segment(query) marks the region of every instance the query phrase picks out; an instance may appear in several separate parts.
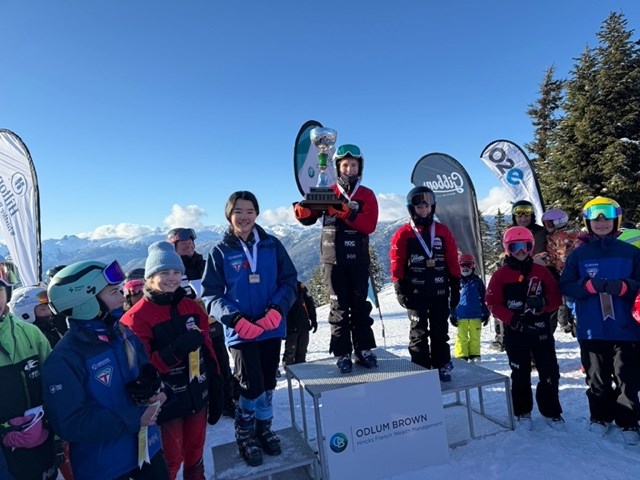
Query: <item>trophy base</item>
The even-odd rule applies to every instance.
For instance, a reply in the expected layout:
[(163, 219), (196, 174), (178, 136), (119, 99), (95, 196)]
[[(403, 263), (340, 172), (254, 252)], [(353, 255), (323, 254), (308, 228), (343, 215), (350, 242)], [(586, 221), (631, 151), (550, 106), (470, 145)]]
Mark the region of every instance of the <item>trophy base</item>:
[(299, 203), (300, 205), (306, 208), (313, 210), (325, 211), (331, 206), (335, 207), (340, 205), (344, 202), (336, 197), (334, 190), (328, 187), (311, 187), (309, 192), (305, 195), (305, 199)]

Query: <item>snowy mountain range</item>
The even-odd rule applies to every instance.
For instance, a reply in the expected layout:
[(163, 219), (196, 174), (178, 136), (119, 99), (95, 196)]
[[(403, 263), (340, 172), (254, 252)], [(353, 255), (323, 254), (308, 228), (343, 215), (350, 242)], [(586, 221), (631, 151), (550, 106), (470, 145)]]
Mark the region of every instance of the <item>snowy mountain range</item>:
[[(125, 238), (115, 238), (93, 239), (72, 235), (67, 235), (60, 239), (50, 239), (42, 241), (42, 260), (43, 274), (51, 267), (62, 264), (66, 265), (78, 261), (93, 260), (108, 263), (116, 259), (121, 263), (125, 271), (139, 267), (143, 267), (147, 256), (147, 248), (151, 243), (167, 239), (165, 230), (158, 229), (151, 233)], [(316, 225), (310, 227), (294, 224), (277, 224), (264, 229), (280, 239), (291, 257), (298, 271), (299, 277), (303, 282), (308, 281), (317, 267), (319, 260), (319, 242), (321, 227)], [(388, 250), (391, 237), (397, 228), (408, 220), (400, 219), (393, 222), (379, 222), (376, 232), (371, 236), (371, 243), (385, 272), (389, 272), (389, 260)], [(227, 226), (210, 226), (197, 231), (196, 250), (204, 256), (222, 238)], [(5, 246), (0, 253), (6, 254)]]

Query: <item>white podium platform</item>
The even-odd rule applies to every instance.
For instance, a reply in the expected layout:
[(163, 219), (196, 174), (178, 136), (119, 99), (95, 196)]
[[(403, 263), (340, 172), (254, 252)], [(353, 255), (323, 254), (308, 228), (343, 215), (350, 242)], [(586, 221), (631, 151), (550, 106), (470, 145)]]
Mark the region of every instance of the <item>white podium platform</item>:
[[(288, 366), (286, 370), (292, 425), (300, 431), (311, 447), (317, 454), (322, 480), (329, 480), (329, 469), (322, 420), (320, 412), (322, 395), (336, 390), (363, 384), (400, 378), (426, 372), (424, 368), (412, 363), (408, 358), (400, 357), (381, 349), (375, 349), (379, 366), (374, 369), (366, 369), (356, 364), (350, 374), (338, 374), (334, 356), (316, 361)], [(446, 410), (445, 419), (449, 447), (453, 447), (464, 444), (473, 439), (514, 428), (509, 383), (509, 378), (480, 366), (455, 359), (452, 374), (452, 382), (440, 383), (443, 405)], [(485, 397), (484, 388), (496, 388), (504, 393), (505, 405), (504, 420), (489, 414), (485, 405)], [(310, 424), (307, 407), (308, 396), (311, 396), (313, 424)], [(299, 392), (299, 404), (295, 405), (294, 396), (295, 387), (295, 383)], [(487, 434), (488, 426), (496, 426), (500, 429)], [(457, 414), (456, 422), (447, 419), (451, 414)], [(392, 402), (387, 401), (389, 410), (393, 407)], [(448, 401), (449, 397), (454, 397), (454, 401)]]

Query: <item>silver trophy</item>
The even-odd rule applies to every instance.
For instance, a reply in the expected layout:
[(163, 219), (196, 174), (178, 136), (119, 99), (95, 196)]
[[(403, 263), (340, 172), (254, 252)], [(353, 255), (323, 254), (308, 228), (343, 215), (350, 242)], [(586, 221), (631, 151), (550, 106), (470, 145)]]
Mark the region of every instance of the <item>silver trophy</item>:
[(326, 170), (328, 167), (328, 155), (327, 151), (335, 144), (337, 137), (337, 133), (334, 129), (322, 127), (316, 127), (311, 130), (310, 135), (310, 140), (319, 151), (317, 158), (319, 171), (317, 187), (311, 187), (309, 192), (305, 195), (305, 199), (300, 204), (314, 210), (325, 210), (330, 206), (338, 205), (342, 203), (333, 190), (328, 184), (328, 180)]

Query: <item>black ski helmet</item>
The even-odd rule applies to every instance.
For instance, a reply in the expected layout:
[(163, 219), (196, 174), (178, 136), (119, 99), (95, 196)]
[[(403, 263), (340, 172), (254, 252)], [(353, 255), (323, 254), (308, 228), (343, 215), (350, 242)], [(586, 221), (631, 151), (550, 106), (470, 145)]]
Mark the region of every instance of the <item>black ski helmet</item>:
[(531, 209), (531, 220), (529, 225), (533, 225), (536, 224), (536, 220), (535, 209), (533, 205), (530, 201), (526, 200), (520, 200), (512, 203), (512, 224), (516, 226), (516, 216), (515, 212), (519, 207), (523, 207)]
[(411, 189), (407, 194), (405, 204), (411, 217), (415, 222), (418, 217), (416, 216), (415, 207), (417, 205), (422, 201), (426, 201), (432, 205), (430, 214), (425, 220), (425, 224), (430, 224), (433, 220), (436, 209), (436, 196), (432, 189), (425, 186), (418, 186)]
[(144, 274), (146, 269), (142, 268), (135, 268), (126, 273), (125, 279), (125, 283), (131, 280), (139, 279), (143, 279), (145, 278)]

